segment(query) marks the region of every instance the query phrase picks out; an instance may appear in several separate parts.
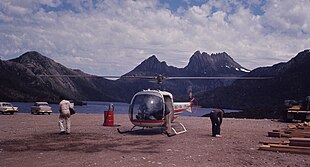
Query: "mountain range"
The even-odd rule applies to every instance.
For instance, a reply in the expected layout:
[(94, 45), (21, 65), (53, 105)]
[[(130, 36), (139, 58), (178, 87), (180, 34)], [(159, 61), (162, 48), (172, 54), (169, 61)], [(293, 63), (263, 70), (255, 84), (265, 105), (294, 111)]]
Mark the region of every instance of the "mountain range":
[[(251, 77), (263, 76), (272, 78), (264, 80), (167, 80), (161, 85), (161, 89), (167, 90), (173, 94), (176, 100), (188, 100), (188, 95), (189, 89), (199, 100), (199, 104), (205, 107), (216, 107), (236, 109), (267, 111), (268, 113), (259, 112), (262, 115), (267, 115), (275, 111), (279, 111), (285, 99), (302, 99), (309, 95), (310, 91), (309, 83), (310, 79), (307, 73), (310, 72), (310, 54), (308, 49), (299, 53), (289, 61), (285, 63), (281, 63), (268, 67), (262, 67), (252, 70), (251, 72), (237, 63), (226, 53), (209, 54), (204, 52), (196, 51), (191, 57), (188, 64), (183, 68), (168, 66), (166, 62), (160, 62), (155, 55), (148, 58), (131, 71), (125, 74), (118, 80), (109, 80), (102, 77), (92, 77), (78, 69), (70, 69), (39, 53), (34, 51), (27, 52), (17, 58), (10, 60), (0, 60), (0, 75), (1, 79), (0, 88), (0, 101), (40, 101), (57, 102), (60, 95), (64, 96), (69, 99), (80, 101), (85, 100), (112, 101), (129, 102), (132, 96), (138, 91), (149, 88), (154, 89), (158, 88), (158, 84), (141, 79), (129, 79), (124, 76), (154, 76), (160, 74), (167, 76), (247, 76)], [(45, 75), (64, 75), (61, 77), (48, 77)], [(84, 76), (82, 77), (69, 77), (68, 75)]]
[[(131, 71), (125, 74), (124, 76), (155, 76), (159, 74), (166, 76), (180, 76), (185, 77), (194, 76), (198, 77), (217, 76), (242, 76), (248, 73), (250, 71), (240, 65), (236, 62), (225, 52), (216, 54), (212, 54), (210, 55), (204, 52), (196, 51), (191, 57), (188, 64), (183, 68), (177, 68), (172, 66), (168, 66), (166, 62), (161, 62), (157, 59), (155, 55), (151, 56)], [(231, 84), (233, 80), (167, 80), (161, 85), (161, 89), (167, 90), (173, 94), (177, 100), (188, 100), (188, 89), (191, 89), (192, 92), (196, 92), (210, 90), (219, 87), (227, 86)], [(158, 84), (151, 84), (142, 80), (137, 80), (138, 84), (134, 84), (137, 86), (131, 89), (136, 91), (148, 88), (158, 89)]]
[(285, 111), (284, 100), (305, 100), (310, 94), (310, 78), (309, 74), (310, 70), (310, 50), (304, 50), (287, 62), (276, 64), (270, 67), (261, 67), (256, 69), (244, 76), (252, 77), (261, 76), (270, 77), (270, 79), (264, 80), (236, 80), (233, 84), (228, 87), (224, 87), (210, 91), (204, 92), (199, 95), (201, 99), (201, 103), (206, 104), (211, 107), (220, 106), (224, 108), (232, 108), (236, 109), (239, 108), (248, 112), (242, 112), (240, 117), (253, 117), (258, 118), (269, 117), (269, 118), (281, 116), (283, 111)]

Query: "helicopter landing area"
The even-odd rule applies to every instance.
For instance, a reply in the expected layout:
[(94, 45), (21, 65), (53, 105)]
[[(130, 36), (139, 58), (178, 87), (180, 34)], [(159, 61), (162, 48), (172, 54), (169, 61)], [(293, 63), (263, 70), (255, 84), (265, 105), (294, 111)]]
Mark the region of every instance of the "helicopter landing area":
[(211, 123), (209, 117), (179, 117), (176, 121), (181, 122), (186, 128), (188, 132), (171, 137), (162, 134), (160, 129), (148, 129), (140, 130), (130, 133), (121, 134), (117, 132), (117, 128), (124, 130), (129, 130), (133, 127), (128, 119), (128, 115), (114, 115), (115, 119), (114, 123), (121, 126), (108, 127), (102, 126), (103, 122), (103, 115), (95, 114), (76, 114), (71, 117), (72, 126), (70, 135), (60, 135), (58, 127), (58, 114), (54, 113), (50, 115), (34, 115), (23, 113), (17, 113), (13, 115), (0, 115), (0, 166), (16, 167), (21, 166), (45, 167), (62, 166), (141, 166), (195, 166), (268, 166), (272, 167), (279, 166), (310, 166), (309, 155), (283, 153), (264, 151), (258, 150), (260, 141), (277, 141), (282, 139), (267, 137), (267, 132), (276, 129), (287, 127), (287, 124), (273, 121), (265, 119), (261, 120), (224, 118), (222, 126), (222, 138), (216, 138), (211, 136)]

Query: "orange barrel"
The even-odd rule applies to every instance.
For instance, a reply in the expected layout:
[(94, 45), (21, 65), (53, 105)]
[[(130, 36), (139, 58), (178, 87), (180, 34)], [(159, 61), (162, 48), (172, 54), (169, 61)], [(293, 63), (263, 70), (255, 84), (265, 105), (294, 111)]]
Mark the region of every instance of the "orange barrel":
[(114, 126), (114, 112), (112, 111), (104, 111), (104, 121), (103, 126)]
[(108, 107), (108, 111), (104, 111), (104, 121), (103, 126), (114, 126), (114, 108), (113, 104), (110, 104), (109, 109)]

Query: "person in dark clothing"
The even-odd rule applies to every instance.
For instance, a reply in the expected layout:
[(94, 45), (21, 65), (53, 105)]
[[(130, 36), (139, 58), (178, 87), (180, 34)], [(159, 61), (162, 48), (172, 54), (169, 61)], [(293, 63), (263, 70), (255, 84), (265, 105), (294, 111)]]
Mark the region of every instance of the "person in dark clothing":
[(220, 127), (222, 123), (224, 112), (224, 110), (220, 109), (213, 109), (210, 114), (210, 117), (212, 125), (212, 136), (215, 137), (221, 137), (220, 132)]

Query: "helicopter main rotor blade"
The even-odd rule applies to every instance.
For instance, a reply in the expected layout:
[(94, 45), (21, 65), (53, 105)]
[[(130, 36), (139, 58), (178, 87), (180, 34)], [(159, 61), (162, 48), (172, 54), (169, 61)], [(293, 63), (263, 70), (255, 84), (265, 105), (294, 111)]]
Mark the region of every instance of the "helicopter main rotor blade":
[(176, 80), (180, 80), (184, 79), (186, 80), (190, 79), (199, 80), (259, 80), (270, 79), (273, 77), (168, 77), (164, 79)]
[(155, 79), (158, 77), (156, 76), (108, 76), (92, 75), (88, 74), (82, 75), (47, 75), (43, 74), (41, 75), (37, 75), (35, 76), (46, 77), (80, 77), (93, 78), (91, 77), (97, 78), (95, 77), (100, 78), (129, 78), (144, 79)]
[(154, 76), (112, 76), (100, 76), (94, 75), (87, 74), (83, 75), (38, 75), (36, 76), (45, 77), (62, 77), (81, 78), (104, 78), (109, 79), (107, 78), (114, 79), (122, 79), (120, 78), (127, 79), (144, 79), (155, 80), (159, 83), (167, 79), (168, 80), (261, 80), (270, 79), (273, 77), (211, 77), (205, 76), (207, 77), (172, 77), (160, 75)]
[(63, 77), (78, 78), (121, 78), (121, 76), (104, 76), (88, 75), (37, 75), (35, 76), (46, 77)]

